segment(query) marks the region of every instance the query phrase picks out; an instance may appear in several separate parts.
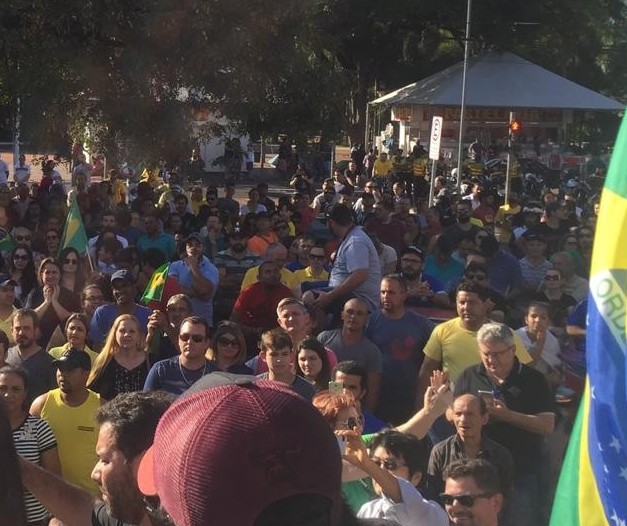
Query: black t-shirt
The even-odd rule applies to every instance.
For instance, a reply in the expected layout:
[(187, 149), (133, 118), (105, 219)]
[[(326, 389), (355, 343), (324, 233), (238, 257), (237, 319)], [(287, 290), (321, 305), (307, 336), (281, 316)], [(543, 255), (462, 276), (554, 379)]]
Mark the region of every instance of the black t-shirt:
[(556, 229), (550, 227), (545, 223), (541, 223), (530, 230), (529, 231), (530, 234), (537, 234), (543, 236), (547, 242), (547, 254), (551, 254), (559, 250), (559, 245), (561, 240), (569, 231), (568, 225), (564, 222), (561, 222), (559, 227)]
[(91, 519), (92, 526), (134, 526), (129, 523), (126, 523), (109, 515), (107, 510), (105, 504), (100, 502), (95, 505), (92, 514), (92, 521)]
[[(455, 397), (467, 393), (478, 395), (479, 390), (490, 391), (494, 393), (496, 398), (504, 402), (509, 409), (521, 413), (531, 415), (554, 411), (554, 400), (549, 387), (543, 375), (538, 371), (522, 364), (516, 358), (513, 370), (503, 384), (497, 385), (488, 375), (483, 364), (472, 366), (466, 369), (456, 381), (455, 390)], [(517, 475), (533, 472), (541, 459), (542, 435), (530, 432), (504, 422), (490, 421), (484, 429), (485, 436), (495, 441), (508, 449), (512, 455)]]

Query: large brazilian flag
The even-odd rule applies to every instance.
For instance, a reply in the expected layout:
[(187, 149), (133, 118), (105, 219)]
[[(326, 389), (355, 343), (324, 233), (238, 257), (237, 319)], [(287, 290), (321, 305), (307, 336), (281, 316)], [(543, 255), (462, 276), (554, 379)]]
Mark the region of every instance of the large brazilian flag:
[(554, 502), (550, 526), (627, 526), (627, 373), (626, 297), (627, 283), (627, 114), (623, 119), (603, 191), (594, 244), (588, 303), (587, 344), (587, 382), (561, 474)]

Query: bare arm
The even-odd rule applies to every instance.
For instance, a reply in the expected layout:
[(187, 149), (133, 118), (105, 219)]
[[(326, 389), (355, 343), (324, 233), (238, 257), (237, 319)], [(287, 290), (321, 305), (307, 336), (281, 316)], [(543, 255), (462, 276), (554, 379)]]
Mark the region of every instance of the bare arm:
[(432, 375), (434, 371), (441, 370), (442, 362), (436, 360), (427, 356), (425, 356), (420, 370), (418, 376), (418, 382), (416, 394), (416, 407), (421, 407), (423, 403), (425, 393), (430, 385)]
[(365, 444), (359, 435), (353, 431), (340, 431), (335, 433), (346, 440), (343, 458), (364, 472), (380, 485), (383, 493), (394, 502), (402, 502), (402, 496), (399, 484), (395, 476), (388, 471), (378, 466), (369, 456)]
[(541, 434), (549, 434), (553, 432), (555, 423), (555, 415), (551, 412), (544, 412), (532, 415), (521, 413), (509, 409), (499, 400), (495, 400), (494, 405), (489, 407), (490, 417), (496, 420), (508, 423), (519, 428), (529, 432)]
[(22, 481), (24, 485), (46, 508), (53, 515), (67, 524), (91, 524), (91, 519), (96, 500), (90, 493), (66, 482), (59, 477), (19, 457), (19, 462)]
[(411, 434), (421, 439), (426, 435), (435, 421), (444, 413), (453, 401), (453, 396), (449, 385), (446, 381), (446, 374), (439, 372), (435, 372), (431, 380), (431, 386), (425, 391), (423, 403), (423, 407), (406, 422), (396, 427), (395, 430), (405, 433)]
[(47, 401), (48, 393), (44, 393), (35, 399), (31, 405), (29, 412), (30, 414), (35, 416), (40, 417), (41, 413), (46, 402)]
[(42, 463), (42, 467), (46, 470), (56, 475), (61, 476), (61, 470), (60, 461), (59, 459), (57, 446), (42, 453), (41, 458)]
[(329, 298), (331, 301), (349, 294), (368, 279), (369, 269), (364, 268), (362, 269), (358, 269), (351, 273), (349, 277), (345, 279), (342, 283), (328, 293)]
[(367, 381), (368, 391), (365, 398), (364, 405), (367, 410), (371, 412), (375, 411), (378, 405), (380, 393), (381, 373), (370, 372), (367, 377)]
[(566, 330), (567, 334), (571, 336), (586, 336), (586, 330), (587, 329), (576, 326), (571, 325), (567, 325)]

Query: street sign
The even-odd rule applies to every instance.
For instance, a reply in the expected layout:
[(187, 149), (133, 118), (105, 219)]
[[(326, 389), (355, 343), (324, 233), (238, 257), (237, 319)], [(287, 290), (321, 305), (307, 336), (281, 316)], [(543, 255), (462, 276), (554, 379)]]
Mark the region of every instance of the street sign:
[(443, 118), (440, 116), (433, 116), (432, 122), (430, 138), (429, 155), (429, 159), (436, 161), (439, 160), (440, 154), (440, 143), (442, 132), (443, 122)]

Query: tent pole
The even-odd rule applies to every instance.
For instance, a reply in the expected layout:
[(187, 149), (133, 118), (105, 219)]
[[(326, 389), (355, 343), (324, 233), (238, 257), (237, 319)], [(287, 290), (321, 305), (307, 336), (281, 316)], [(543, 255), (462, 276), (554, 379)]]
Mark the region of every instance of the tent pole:
[(462, 84), (461, 103), (459, 125), (459, 138), (457, 164), (458, 173), (457, 176), (457, 187), (460, 192), (461, 189), (462, 167), (462, 155), (464, 131), (464, 117), (465, 107), (466, 85), (469, 50), (469, 45), (471, 22), (471, 12), (472, 0), (467, 0), (467, 7), (466, 26), (464, 52), (463, 73)]

